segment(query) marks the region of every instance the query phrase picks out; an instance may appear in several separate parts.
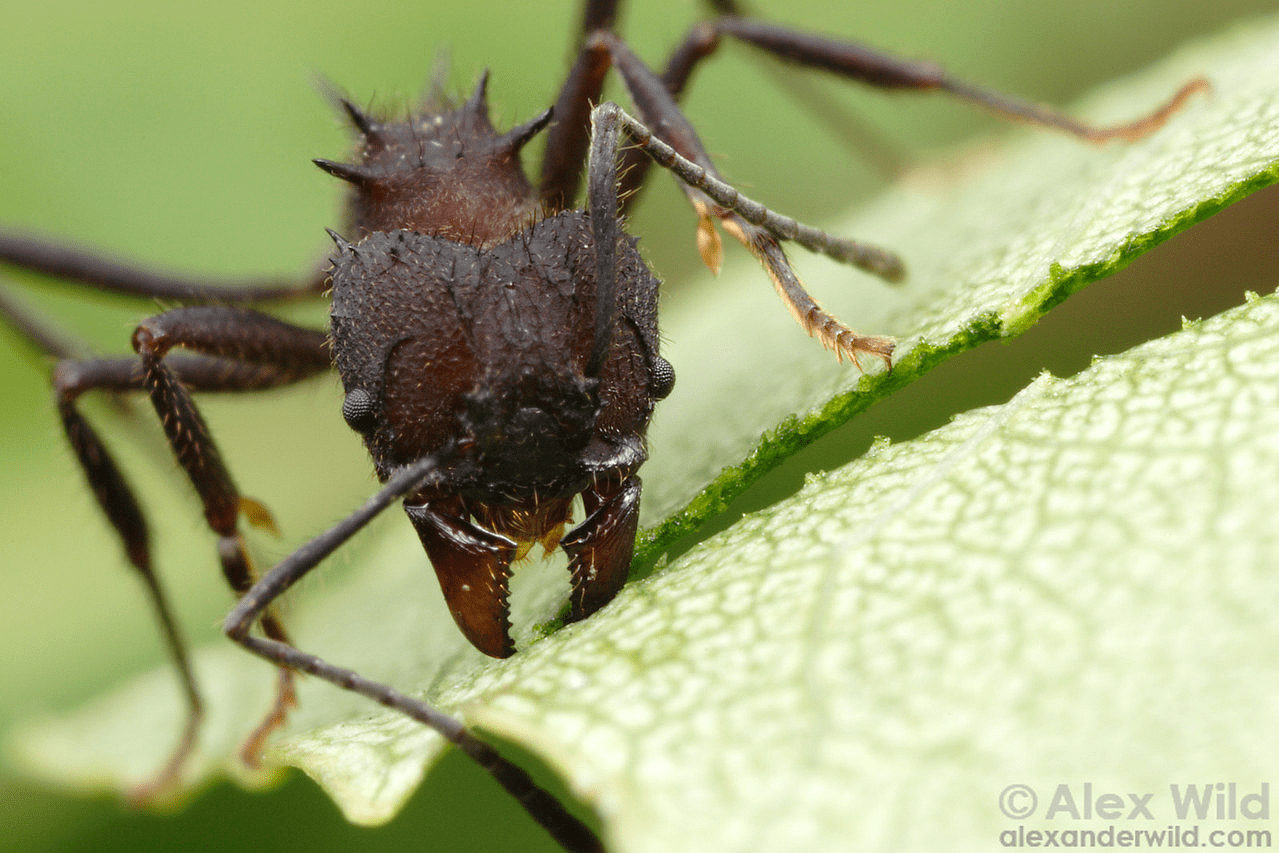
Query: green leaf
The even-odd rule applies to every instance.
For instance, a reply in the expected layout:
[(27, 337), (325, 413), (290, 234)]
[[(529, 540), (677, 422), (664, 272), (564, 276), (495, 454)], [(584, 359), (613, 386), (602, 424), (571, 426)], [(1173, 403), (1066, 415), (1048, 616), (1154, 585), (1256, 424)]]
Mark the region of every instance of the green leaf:
[[(415, 536), (393, 513), (376, 526), (356, 565), (304, 590), (289, 618), (299, 646), (407, 689), (545, 757), (599, 813), (615, 849), (774, 849), (798, 844), (987, 848), (1003, 826), (995, 799), (1006, 784), (1049, 785), (1087, 776), (1123, 792), (1167, 784), (1174, 773), (1243, 780), (1275, 747), (1264, 725), (1275, 696), (1266, 611), (1278, 548), (1262, 514), (1275, 500), (1275, 301), (1267, 299), (1095, 367), (1071, 381), (1039, 380), (1005, 407), (969, 414), (930, 436), (871, 454), (673, 561), (588, 621), (534, 642), (532, 625), (556, 611), (540, 566), (522, 572), (520, 616), (527, 648), (509, 662), (488, 661), (464, 644), (444, 610)], [(1099, 148), (1029, 133), (1001, 152), (969, 155), (954, 171), (916, 176), (838, 230), (902, 249), (912, 278), (896, 291), (804, 257), (803, 271), (833, 312), (865, 330), (898, 335), (900, 357), (892, 374), (864, 377), (802, 340), (757, 270), (741, 263), (716, 286), (685, 295), (663, 315), (670, 358), (681, 374), (676, 393), (660, 407), (645, 475), (648, 562), (783, 457), (954, 354), (987, 339), (1018, 334), (1071, 291), (1126, 264), (1140, 252), (1276, 178), (1279, 161), (1279, 23), (1271, 19), (1187, 50), (1077, 109), (1098, 122), (1141, 115), (1199, 72), (1215, 87), (1147, 141)], [(386, 821), (408, 797), (440, 749), (438, 738), (407, 721), (308, 678), (299, 711), (268, 756), (314, 775), (353, 821)], [(121, 788), (146, 778), (164, 760), (182, 716), (170, 674), (157, 673), (67, 718), (28, 724), (16, 747), (36, 772), (79, 788)], [(241, 775), (234, 748), (270, 700), (270, 670), (222, 643), (201, 651), (197, 664), (212, 709), (189, 780), (194, 789), (220, 773)]]
[(533, 647), (510, 667), (490, 670), (473, 689), (488, 697), (473, 718), (490, 731), (544, 745), (579, 791), (590, 794), (619, 850), (992, 849), (1001, 830), (1018, 827), (999, 813), (998, 793), (1010, 784), (1027, 784), (1040, 795), (1041, 809), (1027, 828), (1060, 826), (1041, 819), (1057, 784), (1090, 782), (1100, 792), (1158, 792), (1157, 816), (1173, 821), (1167, 785), (1226, 780), (1249, 792), (1270, 778), (1279, 739), (1271, 722), (1279, 709), (1279, 624), (1271, 615), (1279, 590), (1279, 530), (1270, 519), (1279, 491), (1279, 302), (1273, 295), (1096, 365), (1069, 381), (1043, 376), (1006, 404), (968, 413), (931, 435), (895, 446), (879, 445), (865, 458), (811, 480), (799, 494), (695, 548), (669, 570), (625, 590), (615, 605), (587, 624)]

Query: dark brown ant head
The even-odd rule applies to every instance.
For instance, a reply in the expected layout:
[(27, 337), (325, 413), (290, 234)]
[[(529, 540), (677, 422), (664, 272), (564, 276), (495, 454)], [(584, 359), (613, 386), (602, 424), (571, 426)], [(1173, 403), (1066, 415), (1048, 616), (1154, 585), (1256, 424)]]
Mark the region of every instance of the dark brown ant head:
[(445, 446), (460, 448), (447, 489), (464, 498), (532, 507), (547, 499), (567, 499), (593, 483), (604, 460), (642, 458), (641, 437), (653, 409), (656, 354), (655, 280), (637, 252), (634, 240), (611, 229), (608, 268), (629, 295), (619, 304), (615, 285), (599, 287), (594, 225), (584, 210), (546, 214), (520, 166), (519, 150), (550, 121), (550, 110), (502, 134), (494, 129), (487, 114), (485, 74), (468, 100), (455, 106), (436, 107), (397, 123), (381, 123), (344, 100), (343, 105), (362, 138), (357, 165), (316, 161), (322, 168), (352, 184), (353, 239), (333, 235), (339, 250), (332, 259), (331, 327), (334, 359), (347, 392), (342, 414), (363, 437), (381, 478)]
[(483, 73), (471, 97), (455, 107), (448, 104), (399, 122), (381, 122), (344, 99), (341, 104), (361, 136), (355, 164), (315, 159), (319, 167), (353, 185), (348, 215), (354, 237), (401, 228), (478, 245), (490, 245), (505, 239), (533, 222), (541, 206), (522, 168), (519, 155), (522, 147), (551, 121), (549, 110), (499, 136), (490, 122), (486, 94), (488, 73)]
[[(403, 229), (374, 233), (355, 244), (336, 237), (331, 318), (335, 360), (347, 391), (343, 413), (351, 427), (362, 434), (382, 478), (448, 443), (464, 447), (479, 463), (480, 492), (514, 497), (581, 487), (581, 456), (594, 434), (601, 407), (600, 380), (589, 368), (595, 307), (587, 256), (564, 268), (564, 246), (580, 245), (587, 226), (582, 215), (572, 212), (540, 221), (508, 241), (486, 248)], [(469, 492), (466, 483), (454, 482), (457, 492)]]

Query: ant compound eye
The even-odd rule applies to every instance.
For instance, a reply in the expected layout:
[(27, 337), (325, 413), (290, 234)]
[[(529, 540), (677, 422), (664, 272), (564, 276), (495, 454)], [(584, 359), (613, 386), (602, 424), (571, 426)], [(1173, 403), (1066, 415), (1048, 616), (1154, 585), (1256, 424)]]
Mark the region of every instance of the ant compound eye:
[(342, 408), (342, 414), (349, 427), (358, 432), (365, 432), (373, 426), (375, 411), (374, 403), (370, 394), (362, 388), (356, 388), (346, 394)]
[(664, 399), (670, 394), (675, 383), (675, 373), (672, 365), (666, 360), (660, 357), (656, 357), (650, 380), (649, 390), (654, 399)]

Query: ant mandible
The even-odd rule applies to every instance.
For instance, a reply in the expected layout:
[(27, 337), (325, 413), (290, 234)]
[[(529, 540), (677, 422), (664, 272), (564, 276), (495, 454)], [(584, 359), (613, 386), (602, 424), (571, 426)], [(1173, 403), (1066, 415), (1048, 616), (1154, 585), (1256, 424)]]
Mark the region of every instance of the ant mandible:
[[(195, 743), (203, 711), (188, 653), (152, 564), (147, 521), (133, 490), (76, 402), (85, 391), (144, 392), (157, 412), (170, 447), (203, 504), (224, 575), (239, 601), (223, 627), (229, 637), (279, 668), (275, 702), (241, 752), (251, 764), (294, 703), (293, 672), (310, 673), (391, 707), (435, 729), (482, 765), (568, 850), (600, 849), (595, 835), (485, 742), (424, 702), (295, 648), (271, 604), (389, 504), (399, 499), (420, 537), (459, 629), (479, 650), (498, 658), (513, 654), (507, 600), (511, 565), (535, 545), (567, 551), (572, 582), (568, 620), (583, 619), (609, 602), (627, 579), (637, 529), (645, 433), (655, 405), (671, 391), (675, 372), (658, 352), (657, 281), (622, 228), (622, 214), (654, 162), (674, 173), (697, 214), (703, 259), (719, 265), (718, 222), (759, 260), (798, 323), (840, 358), (891, 360), (892, 340), (856, 333), (815, 304), (787, 261), (780, 242), (792, 241), (891, 280), (904, 271), (893, 253), (812, 229), (745, 198), (723, 182), (677, 102), (695, 69), (727, 36), (784, 60), (883, 88), (948, 92), (1006, 116), (1054, 128), (1091, 141), (1138, 138), (1160, 127), (1204, 81), (1193, 79), (1153, 114), (1119, 127), (1094, 129), (1048, 109), (956, 80), (939, 67), (744, 17), (734, 0), (712, 2), (717, 17), (693, 27), (658, 74), (636, 57), (614, 30), (618, 0), (586, 0), (576, 59), (552, 108), (501, 134), (492, 127), (486, 104), (487, 73), (463, 103), (433, 102), (405, 120), (385, 119), (340, 101), (359, 138), (356, 162), (314, 161), (351, 186), (347, 221), (325, 274), (290, 287), (261, 283), (231, 286), (144, 270), (16, 233), (0, 233), (0, 262), (97, 289), (187, 303), (142, 321), (132, 336), (136, 357), (82, 358), (78, 346), (0, 292), (0, 316), (38, 351), (57, 360), (52, 379), (64, 431), (99, 504), (148, 590), (187, 699), (187, 724), (169, 761), (137, 795), (146, 799), (174, 784)], [(191, 392), (265, 390), (295, 383), (336, 367), (344, 386), (343, 418), (364, 439), (383, 487), (358, 510), (258, 578), (238, 524), (273, 525), (266, 508), (240, 494)], [(306, 329), (249, 307), (330, 293), (330, 329)], [(536, 186), (521, 169), (521, 147), (545, 131), (546, 151)], [(620, 75), (638, 118), (600, 99), (608, 70)], [(580, 495), (586, 518), (573, 524), (571, 503)], [(586, 206), (575, 206), (584, 176)]]

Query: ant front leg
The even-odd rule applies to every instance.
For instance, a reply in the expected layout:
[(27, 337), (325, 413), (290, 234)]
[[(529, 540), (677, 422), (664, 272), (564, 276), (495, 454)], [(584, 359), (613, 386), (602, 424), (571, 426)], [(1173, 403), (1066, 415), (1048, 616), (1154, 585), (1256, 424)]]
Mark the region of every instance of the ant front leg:
[(699, 217), (699, 245), (706, 265), (717, 270), (722, 252), (711, 219), (716, 218), (760, 261), (786, 306), (801, 327), (841, 359), (848, 358), (860, 367), (860, 357), (870, 355), (891, 366), (892, 340), (857, 333), (818, 306), (791, 267), (778, 241), (789, 240), (892, 281), (900, 280), (905, 271), (896, 255), (868, 244), (836, 237), (778, 214), (740, 194), (720, 179), (699, 138), (660, 78), (645, 66), (614, 33), (596, 32), (586, 48), (607, 51), (644, 119), (641, 123), (611, 103), (600, 104), (592, 113), (593, 144), (592, 159), (608, 156), (616, 158), (622, 132), (657, 163), (671, 170), (680, 180)]
[[(202, 501), (207, 524), (219, 538), (217, 551), (224, 576), (237, 596), (243, 596), (257, 579), (237, 523), (243, 513), (252, 524), (274, 530), (274, 522), (263, 505), (240, 495), (201, 414), (177, 372), (164, 362), (170, 348), (181, 346), (218, 359), (228, 359), (237, 370), (227, 372), (228, 383), (243, 382), (255, 367), (273, 382), (294, 381), (329, 369), (330, 364), (325, 333), (294, 326), (267, 315), (243, 309), (212, 307), (178, 308), (145, 321), (134, 331), (133, 346), (141, 358), (142, 384), (156, 411), (172, 451)], [(291, 670), (281, 666), (275, 705), (242, 747), (241, 755), (247, 764), (256, 765), (266, 737), (283, 722), (288, 710), (296, 704)], [(288, 643), (287, 634), (276, 615), (269, 612), (262, 616), (263, 629), (271, 638)]]
[[(153, 564), (149, 527), (142, 507), (107, 446), (76, 405), (80, 396), (86, 392), (133, 393), (146, 390), (146, 373), (137, 357), (97, 358), (82, 356), (88, 347), (55, 330), (0, 290), (0, 318), (38, 352), (59, 358), (52, 376), (56, 407), (70, 446), (102, 511), (121, 540), (129, 562), (141, 577), (158, 619), (167, 648), (175, 666), (188, 707), (187, 720), (181, 737), (169, 760), (152, 779), (132, 792), (133, 799), (143, 802), (154, 799), (178, 781), (186, 759), (194, 747), (203, 709), (186, 645)], [(327, 366), (323, 334), (294, 329), (293, 344), (299, 351), (293, 359), (277, 359), (278, 364), (237, 362), (222, 358), (176, 355), (168, 358), (166, 370), (183, 395), (186, 387), (201, 391), (244, 391), (264, 389), (292, 383)], [(259, 730), (264, 737), (288, 698), (283, 682), (276, 712)], [(249, 501), (253, 521), (269, 522), (269, 515)], [(238, 593), (249, 585), (240, 580)]]

